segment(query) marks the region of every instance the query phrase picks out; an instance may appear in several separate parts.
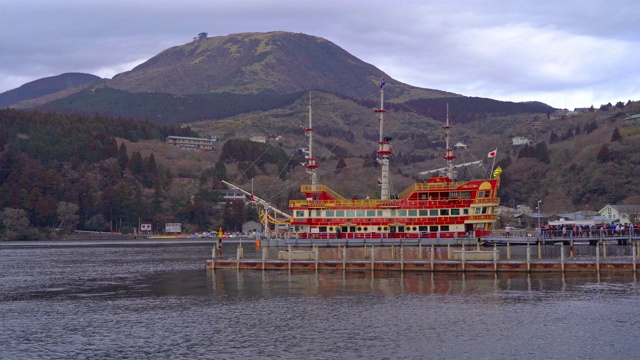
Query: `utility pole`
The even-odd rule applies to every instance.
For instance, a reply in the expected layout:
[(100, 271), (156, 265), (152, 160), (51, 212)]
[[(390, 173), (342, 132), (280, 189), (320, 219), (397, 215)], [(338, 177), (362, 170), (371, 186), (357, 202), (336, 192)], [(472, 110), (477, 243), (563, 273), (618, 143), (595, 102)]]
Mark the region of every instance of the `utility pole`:
[(543, 200), (538, 200), (537, 210), (538, 216), (538, 230), (541, 235), (541, 225), (540, 210), (540, 205), (542, 201)]

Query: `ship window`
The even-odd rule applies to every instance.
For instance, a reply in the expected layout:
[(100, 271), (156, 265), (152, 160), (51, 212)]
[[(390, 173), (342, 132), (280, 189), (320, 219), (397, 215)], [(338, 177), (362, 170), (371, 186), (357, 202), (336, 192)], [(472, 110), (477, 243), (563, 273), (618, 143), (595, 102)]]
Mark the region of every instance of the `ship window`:
[(479, 208), (475, 208), (475, 214), (480, 214), (481, 212), (481, 208), (477, 207)]
[(412, 231), (416, 231), (418, 229), (415, 227), (416, 226), (412, 227)]
[(409, 210), (408, 212), (408, 216), (413, 217), (417, 216), (418, 211), (416, 210)]
[(362, 227), (357, 227), (357, 231), (359, 232), (362, 231)]
[(451, 209), (451, 215), (460, 215), (460, 209)]
[(398, 216), (405, 217), (407, 216), (407, 210), (398, 210)]
[(428, 227), (426, 226), (419, 226), (419, 230), (420, 232), (424, 232), (428, 231)]
[(356, 210), (356, 217), (365, 217), (365, 210)]
[(327, 232), (327, 227), (325, 226), (320, 226), (319, 228), (319, 232)]
[(386, 226), (382, 229), (386, 232), (389, 230), (387, 226)]
[(438, 230), (438, 226), (429, 226), (429, 231), (432, 232), (438, 232), (439, 228)]
[(368, 231), (368, 227), (364, 227), (364, 231), (367, 232)]
[(428, 216), (428, 210), (419, 210), (419, 216), (424, 217)]
[(478, 191), (478, 193), (477, 197), (479, 198), (483, 198), (484, 196), (484, 191)]
[(326, 217), (334, 217), (335, 215), (334, 210), (326, 210)]
[(349, 228), (349, 232), (355, 232), (356, 228), (355, 226), (350, 226)]
[(405, 231), (405, 227), (403, 226), (398, 226), (398, 232), (403, 232)]
[(426, 193), (422, 193), (421, 195), (420, 193), (420, 198), (424, 200), (428, 199), (427, 198), (427, 194)]
[(334, 228), (333, 227), (329, 227), (329, 231), (332, 232), (334, 231)]
[(449, 214), (449, 209), (441, 209), (440, 211), (440, 215), (443, 216), (448, 216)]
[(482, 207), (482, 214), (486, 214), (487, 212), (487, 208), (486, 207)]
[(316, 215), (314, 216), (319, 217), (323, 216), (322, 215), (322, 211), (320, 210), (316, 210)]
[(465, 209), (467, 208), (463, 209), (463, 214), (465, 215), (469, 215), (469, 209)]
[(305, 217), (305, 211), (303, 210), (297, 210), (296, 213), (296, 217)]
[(349, 218), (353, 218), (355, 215), (355, 211), (353, 210), (347, 210), (346, 213), (346, 217)]
[(336, 217), (342, 218), (343, 216), (344, 218), (344, 210), (336, 210)]
[(366, 212), (366, 216), (369, 217), (375, 217), (376, 215), (376, 211), (374, 210), (367, 210)]
[(346, 226), (342, 226), (341, 228), (341, 232), (345, 233), (348, 232), (348, 227)]
[(381, 227), (378, 227), (377, 230), (380, 231), (381, 231)]
[(396, 216), (396, 211), (397, 210), (394, 209), (390, 210), (390, 216)]
[(449, 193), (449, 198), (458, 198), (460, 195), (460, 193), (456, 191), (452, 192)]
[(383, 211), (381, 210), (377, 210), (377, 217), (382, 217), (383, 215)]
[(430, 210), (429, 211), (429, 215), (432, 216), (438, 216), (438, 210), (436, 209), (432, 209)]
[(447, 225), (443, 225), (440, 230), (443, 231), (449, 231), (449, 226)]

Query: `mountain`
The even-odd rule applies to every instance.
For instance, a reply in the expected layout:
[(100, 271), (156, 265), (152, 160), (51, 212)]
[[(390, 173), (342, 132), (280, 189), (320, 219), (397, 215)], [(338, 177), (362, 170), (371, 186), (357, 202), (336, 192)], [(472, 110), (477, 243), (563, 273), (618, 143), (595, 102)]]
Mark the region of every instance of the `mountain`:
[[(98, 76), (82, 73), (65, 73), (60, 75), (43, 78), (25, 84), (15, 89), (4, 92), (0, 94), (0, 108), (8, 107), (24, 101), (38, 98), (72, 89), (80, 90), (88, 84), (101, 80)], [(64, 93), (68, 96), (71, 92), (68, 91)]]
[(286, 32), (270, 32), (266, 33), (243, 33), (207, 38), (199, 38), (190, 43), (167, 49), (130, 71), (117, 75), (107, 83), (109, 87), (135, 93), (168, 93), (176, 95), (185, 95), (219, 93), (250, 94), (284, 94), (312, 90), (319, 90), (355, 98), (367, 98), (380, 83), (382, 78), (395, 85), (389, 89), (389, 97), (395, 101), (458, 95), (442, 91), (418, 88), (395, 81), (381, 70), (360, 60), (326, 39), (303, 34)]
[(210, 120), (220, 120), (236, 116), (287, 107), (310, 91), (330, 93), (368, 107), (377, 107), (377, 90), (382, 79), (386, 80), (385, 99), (392, 106), (433, 118), (442, 116), (447, 102), (455, 102), (457, 110), (464, 113), (465, 122), (484, 117), (488, 114), (549, 113), (555, 109), (541, 103), (515, 103), (479, 98), (471, 98), (443, 91), (419, 88), (397, 81), (379, 69), (358, 59), (328, 40), (308, 35), (284, 32), (246, 33), (208, 38), (200, 37), (189, 43), (167, 49), (131, 70), (117, 75), (112, 79), (99, 82), (71, 94), (59, 93), (21, 103), (17, 107), (64, 113), (97, 114), (114, 117), (129, 117), (172, 125)]

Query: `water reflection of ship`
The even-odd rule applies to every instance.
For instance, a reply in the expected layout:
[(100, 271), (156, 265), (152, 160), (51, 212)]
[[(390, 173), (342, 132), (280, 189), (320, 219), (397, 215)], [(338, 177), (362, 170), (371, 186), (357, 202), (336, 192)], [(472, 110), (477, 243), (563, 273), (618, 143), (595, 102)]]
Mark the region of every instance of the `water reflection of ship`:
[[(288, 294), (310, 296), (338, 296), (342, 294), (369, 293), (388, 295), (406, 294), (415, 295), (480, 295), (508, 291), (562, 291), (568, 286), (587, 286), (599, 283), (602, 279), (595, 274), (575, 273), (566, 273), (563, 277), (556, 274), (541, 274), (529, 275), (522, 273), (467, 273), (377, 272), (363, 271), (310, 273), (306, 271), (276, 272), (271, 271), (247, 272), (228, 269), (211, 272), (212, 287), (217, 294), (232, 296), (278, 296)], [(628, 277), (628, 281), (634, 282), (633, 274), (622, 274), (615, 279)]]

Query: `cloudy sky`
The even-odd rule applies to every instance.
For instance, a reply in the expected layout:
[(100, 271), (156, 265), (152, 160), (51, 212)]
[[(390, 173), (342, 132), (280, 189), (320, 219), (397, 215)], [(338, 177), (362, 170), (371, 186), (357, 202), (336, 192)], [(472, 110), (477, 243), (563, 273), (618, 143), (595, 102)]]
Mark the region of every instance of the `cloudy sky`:
[(322, 37), (336, 44), (360, 59), (376, 66), (395, 79), (411, 85), (500, 100), (519, 101), (538, 100), (558, 108), (585, 107), (630, 100), (640, 100), (640, 1), (636, 0), (439, 0), (347, 0), (233, 0), (0, 0), (0, 93), (37, 79), (67, 72), (85, 72), (108, 78), (130, 69), (169, 47), (187, 43), (201, 31), (215, 37), (242, 32), (292, 31)]

